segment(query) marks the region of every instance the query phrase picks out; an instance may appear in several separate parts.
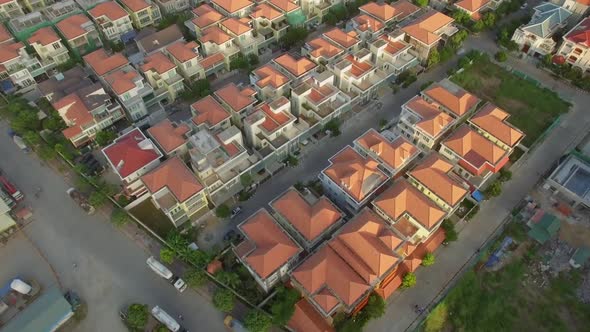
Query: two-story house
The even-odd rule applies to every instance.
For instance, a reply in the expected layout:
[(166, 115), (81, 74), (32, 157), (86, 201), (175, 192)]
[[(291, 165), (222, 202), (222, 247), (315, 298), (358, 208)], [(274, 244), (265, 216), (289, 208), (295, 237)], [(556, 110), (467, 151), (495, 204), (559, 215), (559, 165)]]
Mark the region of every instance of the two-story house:
[[(567, 63), (575, 67), (579, 68), (584, 72), (590, 71), (590, 18), (586, 18), (581, 21), (564, 36), (563, 37), (563, 41), (554, 58), (555, 62)], [(559, 56), (561, 59), (557, 60)]]
[(136, 128), (124, 135), (119, 137), (111, 144), (103, 149), (102, 151), (113, 171), (117, 174), (123, 185), (125, 193), (130, 196), (134, 196), (138, 197), (147, 191), (140, 177), (147, 173), (159, 165), (162, 154), (149, 138), (143, 134), (140, 129)]
[(67, 47), (63, 43), (55, 31), (50, 27), (44, 27), (34, 32), (32, 36), (27, 40), (29, 45), (34, 49), (36, 54), (38, 55), (45, 70), (51, 69), (60, 64), (67, 62), (70, 58)]
[(364, 103), (368, 102), (375, 94), (378, 88), (387, 81), (393, 72), (387, 73), (376, 67), (372, 59), (372, 55), (370, 51), (366, 49), (362, 49), (354, 54), (348, 55), (340, 61), (329, 67), (336, 77), (336, 83), (339, 88), (351, 96), (353, 104)]
[(325, 71), (320, 74), (314, 73), (307, 79), (293, 88), (291, 95), (292, 111), (296, 116), (300, 116), (310, 123), (318, 122), (325, 124), (331, 120), (338, 117), (350, 108), (350, 97), (335, 86), (334, 74), (328, 71)]
[(253, 2), (249, 0), (211, 0), (212, 7), (227, 17), (231, 17), (242, 18), (248, 16), (254, 6)]
[(102, 48), (95, 51), (84, 56), (83, 59), (87, 66), (98, 78), (102, 80), (105, 76), (115, 71), (123, 68), (129, 65), (128, 59), (121, 53), (106, 54), (106, 50)]
[(552, 3), (546, 2), (534, 7), (534, 13), (530, 21), (516, 29), (511, 39), (518, 45), (520, 50), (525, 54), (538, 57), (553, 53), (557, 43), (553, 39), (554, 34), (565, 27), (572, 13), (566, 9)]
[(368, 45), (373, 56), (373, 60), (378, 68), (387, 73), (393, 72), (393, 75), (397, 75), (417, 65), (419, 61), (416, 56), (411, 53), (411, 46), (404, 41), (404, 34), (397, 32), (388, 34), (384, 34), (377, 38)]
[(381, 21), (374, 17), (366, 14), (361, 14), (352, 18), (347, 24), (347, 30), (355, 30), (358, 36), (361, 41), (366, 42), (372, 39), (376, 36), (381, 35), (385, 30), (385, 25)]
[(177, 156), (184, 160), (184, 158), (188, 151), (187, 145), (191, 130), (191, 129), (186, 123), (176, 124), (168, 119), (164, 119), (152, 127), (148, 128), (147, 133), (148, 135), (155, 143), (164, 154), (165, 157)]
[(99, 4), (88, 11), (89, 15), (102, 32), (107, 39), (116, 42), (121, 42), (121, 36), (133, 31), (132, 21), (129, 14), (115, 1), (108, 1)]
[(150, 0), (119, 0), (123, 7), (129, 14), (131, 18), (134, 27), (138, 30), (140, 30), (148, 26), (157, 24), (161, 19), (161, 13), (159, 7), (154, 3)]
[(244, 119), (254, 107), (257, 102), (256, 96), (256, 90), (255, 90), (249, 86), (245, 87), (237, 87), (234, 83), (230, 83), (214, 92), (214, 95), (229, 112), (231, 113), (234, 124), (241, 126)]
[(180, 13), (191, 8), (190, 1), (188, 0), (154, 0), (159, 7), (162, 12), (167, 15), (173, 14)]
[(253, 71), (250, 75), (250, 83), (256, 90), (259, 97), (264, 101), (272, 100), (285, 95), (289, 96), (291, 89), (289, 78), (276, 69), (273, 65), (267, 64)]
[(139, 67), (145, 77), (154, 90), (155, 97), (166, 95), (161, 98), (162, 103), (170, 103), (175, 101), (177, 97), (184, 89), (183, 78), (177, 71), (177, 67), (164, 53), (158, 52), (144, 58), (143, 64)]
[(12, 43), (8, 43), (0, 44), (0, 80), (7, 82), (8, 87), (3, 87), (4, 92), (8, 93), (16, 91), (23, 91), (33, 89), (36, 85), (35, 77), (45, 73), (46, 72), (37, 58), (28, 54), (26, 50), (26, 46), (22, 43)]
[(195, 37), (201, 37), (203, 34), (203, 30), (216, 25), (226, 17), (220, 13), (216, 10), (212, 8), (209, 4), (202, 4), (192, 10), (192, 15), (195, 16), (191, 19), (186, 21), (184, 24)]
[(37, 87), (39, 91), (40, 96), (50, 102), (53, 102), (81, 89), (89, 86), (93, 84), (93, 81), (88, 77), (91, 75), (80, 66), (75, 66), (70, 69), (55, 75), (46, 80), (39, 83)]
[(301, 50), (301, 54), (308, 57), (317, 64), (325, 64), (332, 63), (338, 59), (344, 54), (344, 50), (341, 48), (331, 43), (323, 37), (318, 37), (305, 43)]
[(283, 278), (286, 278), (291, 269), (298, 260), (299, 256), (303, 250), (288, 234), (268, 212), (263, 208), (237, 226), (244, 236), (244, 240), (236, 246), (232, 247), (234, 252), (237, 257), (248, 270), (264, 291), (267, 292)]
[(399, 133), (407, 138), (418, 146), (426, 150), (432, 149), (440, 140), (458, 121), (440, 109), (442, 108), (438, 103), (430, 102), (419, 96), (415, 96), (410, 100), (402, 105), (402, 111), (396, 129)]
[(231, 36), (239, 48), (241, 54), (246, 55), (252, 54), (254, 55), (258, 55), (258, 45), (264, 41), (263, 35), (255, 34), (252, 28), (250, 19), (246, 18), (242, 18), (238, 19), (233, 16), (222, 21), (219, 26), (225, 32)]
[(11, 34), (6, 28), (3, 24), (1, 25), (0, 26), (0, 45), (6, 43), (10, 43), (14, 42), (14, 38)]
[(402, 0), (395, 2), (390, 3), (392, 4), (369, 2), (359, 8), (361, 14), (365, 14), (378, 20), (380, 24), (384, 25), (386, 27), (391, 27), (397, 22), (399, 22), (418, 12), (420, 8), (406, 0)]
[(441, 81), (433, 83), (421, 92), (422, 97), (428, 101), (433, 102), (439, 105), (441, 109), (453, 117), (460, 119), (464, 118), (471, 114), (475, 111), (481, 100), (474, 95), (468, 92), (448, 79), (444, 79)]
[(212, 132), (218, 132), (227, 128), (231, 125), (230, 121), (231, 115), (216, 99), (209, 95), (197, 101), (190, 106), (191, 114), (193, 115), (192, 122), (199, 129), (206, 129)]
[(265, 47), (271, 45), (276, 45), (286, 33), (289, 25), (285, 14), (267, 2), (256, 5), (249, 17), (252, 18), (252, 24), (255, 31), (265, 39), (259, 46), (259, 48)]
[(217, 26), (213, 26), (202, 31), (203, 35), (197, 39), (202, 47), (204, 54), (209, 57), (218, 54), (222, 54), (224, 58), (225, 67), (229, 72), (231, 60), (237, 56), (241, 49), (234, 43), (234, 38)]
[(549, 1), (564, 8), (572, 12), (572, 20), (577, 21), (587, 13), (590, 6), (590, 2), (583, 0), (551, 0)]
[(431, 50), (437, 48), (441, 41), (445, 41), (457, 32), (458, 32), (458, 28), (453, 25), (454, 19), (435, 10), (430, 10), (409, 24), (403, 27), (402, 30), (405, 34), (405, 41), (412, 46), (412, 49), (417, 57), (423, 62), (427, 60)]
[(492, 0), (461, 0), (454, 3), (453, 6), (456, 9), (462, 11), (466, 13), (474, 20), (478, 20), (482, 17), (482, 12), (491, 8)]
[(167, 160), (141, 177), (141, 181), (146, 187), (151, 199), (152, 203), (166, 215), (176, 228), (190, 220), (191, 217), (208, 210), (208, 204), (203, 185), (197, 179), (192, 172), (181, 159), (176, 157)]
[(162, 51), (171, 45), (178, 42), (185, 41), (183, 35), (178, 26), (175, 24), (156, 32), (154, 28), (147, 28), (140, 32), (136, 37), (136, 43), (140, 52), (145, 56), (148, 56)]
[(338, 28), (334, 28), (324, 33), (323, 36), (326, 40), (342, 49), (347, 53), (354, 53), (359, 50), (360, 42), (355, 31), (345, 32)]
[(525, 136), (523, 132), (508, 122), (509, 114), (491, 103), (487, 103), (475, 114), (468, 121), (471, 126), (479, 133), (505, 150), (511, 153), (516, 146), (520, 143)]
[(297, 59), (291, 55), (286, 53), (272, 60), (275, 67), (284, 74), (291, 80), (291, 84), (295, 85), (301, 82), (307, 78), (309, 74), (315, 72), (317, 65), (306, 57), (301, 57)]
[(70, 16), (56, 24), (58, 30), (72, 50), (82, 55), (93, 51), (98, 47), (102, 45), (102, 41), (100, 39), (99, 34), (91, 20), (86, 16), (82, 14), (79, 14)]
[[(320, 23), (323, 21), (325, 15), (329, 13), (330, 9), (336, 2), (329, 0), (300, 0), (299, 3), (304, 14), (310, 21)], [(290, 0), (283, 0), (288, 1)]]
[(0, 2), (0, 17), (4, 20), (8, 20), (24, 15), (24, 12), (17, 0), (4, 0)]
[(27, 9), (29, 13), (30, 12), (38, 11), (54, 3), (56, 1), (54, 0), (21, 0), (23, 7)]
[(176, 65), (181, 75), (189, 82), (194, 82), (198, 80), (206, 78), (204, 69), (199, 62), (201, 58), (198, 50), (200, 45), (193, 41), (187, 43), (180, 41), (168, 46), (165, 50), (165, 52)]
[(330, 165), (322, 171), (319, 177), (326, 195), (335, 202), (345, 211), (352, 214), (356, 213), (362, 209), (375, 195), (382, 186), (386, 183), (389, 178), (387, 174), (381, 170), (378, 162), (370, 156), (364, 157), (351, 147), (347, 146), (335, 155), (329, 159)]
[(286, 191), (269, 203), (274, 212), (276, 219), (291, 236), (306, 250), (311, 251), (315, 246), (328, 239), (334, 231), (344, 223), (345, 216), (326, 196), (317, 197), (310, 192), (303, 194), (292, 187)]

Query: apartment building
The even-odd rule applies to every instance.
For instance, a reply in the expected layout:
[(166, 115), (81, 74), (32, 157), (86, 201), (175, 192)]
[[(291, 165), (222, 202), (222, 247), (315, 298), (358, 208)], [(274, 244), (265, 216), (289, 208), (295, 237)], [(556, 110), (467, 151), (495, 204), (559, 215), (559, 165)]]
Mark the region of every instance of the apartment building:
[(368, 45), (373, 57), (373, 60), (378, 68), (387, 73), (393, 72), (393, 75), (397, 75), (419, 64), (419, 61), (417, 57), (411, 53), (411, 46), (404, 41), (404, 34), (397, 32), (388, 34), (384, 34), (377, 38)]
[(273, 66), (269, 64), (267, 64), (251, 72), (250, 77), (250, 84), (255, 88), (260, 99), (264, 101), (273, 100), (281, 96), (288, 96), (291, 90), (290, 81), (288, 77), (284, 75)]
[(337, 27), (326, 32), (322, 35), (326, 40), (342, 49), (347, 53), (353, 53), (359, 51), (360, 42), (355, 31), (345, 32)]
[(295, 126), (296, 117), (290, 113), (290, 101), (286, 98), (282, 96), (277, 99), (269, 103), (263, 103), (257, 106), (254, 111), (245, 118), (243, 122), (245, 136), (248, 144), (263, 156), (266, 156), (276, 151), (280, 151), (275, 154), (285, 158), (289, 151), (288, 143), (299, 134)]
[(165, 52), (177, 67), (181, 75), (189, 82), (194, 82), (198, 80), (206, 78), (204, 69), (199, 62), (201, 58), (199, 51), (199, 45), (195, 42), (186, 42), (180, 41), (166, 47)]
[(568, 20), (572, 13), (564, 8), (549, 2), (545, 2), (535, 7), (533, 15), (530, 21), (516, 29), (511, 39), (518, 45), (520, 50), (525, 54), (537, 57), (541, 57), (547, 54), (551, 54), (555, 50), (556, 42), (553, 38), (554, 34), (567, 26)]
[(353, 54), (348, 55), (338, 62), (328, 68), (335, 74), (337, 86), (343, 91), (351, 96), (353, 104), (366, 103), (370, 101), (374, 96), (378, 88), (389, 79), (393, 72), (388, 73), (376, 67), (372, 59), (372, 55), (370, 51), (366, 49), (363, 49)]
[(237, 19), (233, 16), (222, 21), (219, 26), (226, 33), (232, 37), (235, 43), (240, 48), (240, 53), (244, 55), (250, 55), (248, 54), (258, 55), (258, 46), (264, 42), (264, 37), (259, 34), (254, 34), (254, 30), (252, 28), (250, 19), (246, 18)]
[(317, 65), (306, 57), (295, 58), (290, 54), (286, 53), (272, 60), (273, 65), (290, 79), (293, 85), (295, 85), (304, 80), (312, 73), (316, 71)]
[(177, 25), (174, 24), (157, 32), (154, 28), (147, 28), (140, 32), (136, 37), (136, 43), (140, 52), (145, 56), (147, 56), (164, 51), (167, 47), (178, 42), (185, 41), (182, 33)]
[(337, 118), (344, 113), (350, 108), (350, 97), (335, 86), (335, 75), (328, 71), (325, 71), (320, 74), (314, 73), (307, 79), (292, 89), (291, 96), (292, 110), (295, 115), (303, 118), (311, 124), (318, 122), (325, 124), (332, 119)]
[(452, 164), (437, 153), (433, 153), (422, 161), (413, 169), (408, 174), (408, 181), (420, 191), (431, 199), (436, 205), (449, 214), (453, 213), (459, 205), (462, 200), (467, 196), (469, 187), (467, 183), (457, 174), (453, 172), (454, 168)]
[(146, 187), (151, 199), (152, 203), (166, 215), (175, 227), (179, 227), (195, 215), (205, 213), (208, 209), (208, 205), (203, 185), (197, 179), (192, 172), (178, 156), (167, 160), (141, 177), (141, 181)]
[(287, 277), (291, 269), (298, 259), (303, 250), (288, 234), (268, 212), (264, 207), (237, 226), (243, 234), (245, 239), (240, 243), (232, 248), (236, 256), (249, 271), (264, 291), (267, 292), (282, 279)]
[(3, 24), (0, 24), (0, 45), (7, 43), (11, 43), (14, 42), (14, 38), (11, 34), (6, 28)]
[(286, 33), (289, 26), (286, 15), (271, 4), (265, 2), (257, 5), (250, 14), (250, 18), (252, 19), (252, 25), (254, 29), (259, 35), (263, 36), (264, 40), (259, 46), (260, 48), (272, 45), (276, 45)]
[(329, 159), (330, 165), (322, 171), (319, 177), (326, 195), (341, 208), (345, 211), (352, 214), (359, 212), (377, 193), (382, 186), (386, 183), (389, 178), (387, 174), (381, 170), (378, 162), (370, 156), (364, 157), (348, 145)]
[(105, 76), (105, 82), (109, 88), (126, 110), (129, 120), (133, 122), (137, 121), (161, 109), (159, 101), (154, 93), (154, 89), (148, 84), (146, 84), (142, 76), (131, 66), (126, 66)]
[(163, 155), (157, 148), (150, 139), (143, 134), (140, 129), (136, 128), (124, 135), (119, 137), (109, 146), (103, 148), (102, 152), (106, 158), (114, 173), (117, 174), (123, 185), (125, 193), (129, 196), (134, 196), (138, 197), (144, 194), (147, 190), (140, 177), (157, 167), (160, 163), (160, 159)]
[(212, 8), (209, 4), (202, 4), (192, 10), (193, 18), (185, 22), (185, 25), (194, 36), (199, 37), (203, 36), (203, 30), (216, 25), (226, 17), (220, 13), (216, 10)]
[(128, 59), (121, 53), (106, 54), (106, 50), (102, 48), (95, 51), (84, 56), (83, 59), (87, 66), (98, 78), (102, 80), (105, 76), (113, 72), (123, 68), (129, 65)]
[(508, 122), (509, 114), (491, 103), (487, 103), (475, 114), (469, 119), (469, 123), (477, 132), (503, 149), (511, 153), (515, 147), (519, 144), (525, 136), (523, 132)]
[(344, 222), (345, 215), (325, 196), (317, 197), (310, 192), (302, 193), (293, 188), (290, 188), (269, 203), (274, 212), (275, 218), (283, 227), (305, 250), (310, 251), (318, 244), (328, 239), (334, 231), (340, 227)]
[(154, 3), (150, 0), (119, 0), (123, 7), (129, 14), (131, 18), (134, 27), (138, 30), (140, 30), (148, 26), (157, 24), (161, 19), (161, 13), (159, 7)]
[(188, 150), (188, 139), (192, 129), (185, 123), (178, 124), (173, 122), (168, 119), (164, 119), (155, 125), (147, 129), (147, 133), (148, 135), (163, 153), (166, 158), (177, 156), (184, 160)]
[(79, 54), (83, 55), (93, 51), (102, 45), (99, 34), (91, 20), (86, 16), (82, 14), (79, 14), (70, 16), (56, 24), (56, 26), (60, 33), (64, 38), (71, 49)]
[(575, 67), (580, 68), (583, 72), (587, 72), (590, 68), (590, 18), (586, 18), (582, 20), (563, 37), (563, 41), (554, 58), (554, 62), (567, 63)]
[(229, 72), (231, 60), (237, 56), (240, 51), (240, 49), (234, 41), (234, 38), (217, 26), (212, 26), (202, 31), (203, 35), (197, 39), (203, 48), (202, 50), (206, 56), (212, 56), (216, 54), (222, 54), (224, 58), (225, 67)]
[(153, 89), (156, 97), (161, 99), (161, 103), (171, 103), (175, 101), (179, 94), (184, 91), (183, 77), (178, 73), (176, 64), (169, 59), (164, 53), (158, 52), (145, 58), (140, 68), (144, 76)]
[(305, 43), (301, 50), (301, 54), (308, 57), (317, 64), (326, 64), (335, 62), (338, 59), (344, 54), (344, 50), (341, 48), (331, 43), (323, 37), (318, 37)]
[(192, 122), (199, 129), (205, 129), (213, 132), (217, 132), (226, 129), (230, 126), (231, 115), (216, 99), (209, 95), (190, 105), (191, 114), (193, 115)]
[(409, 24), (402, 28), (402, 30), (405, 34), (405, 41), (412, 46), (412, 49), (417, 57), (423, 62), (427, 60), (431, 50), (437, 47), (440, 43), (445, 41), (457, 32), (458, 32), (458, 28), (453, 25), (454, 19), (435, 10), (430, 10)]
[(418, 12), (420, 8), (406, 0), (401, 0), (396, 2), (392, 2), (391, 4), (370, 2), (358, 8), (360, 9), (361, 15), (367, 15), (378, 20), (379, 24), (388, 27), (392, 26), (397, 22), (399, 22)]
[(0, 1), (0, 17), (4, 20), (8, 20), (24, 15), (24, 12), (22, 8), (17, 0), (2, 0), (4, 1)]
[(88, 143), (94, 139), (97, 133), (111, 126), (119, 120), (124, 118), (125, 114), (122, 108), (117, 101), (112, 98), (104, 89), (100, 83), (96, 83), (80, 89), (62, 98), (55, 100), (51, 103), (53, 107), (64, 121), (68, 128), (62, 131), (64, 137), (68, 139), (74, 147), (79, 147)]
[(437, 103), (428, 101), (420, 96), (415, 96), (403, 105), (401, 114), (395, 130), (407, 138), (416, 145), (425, 150), (429, 150), (433, 148), (439, 143), (441, 139), (458, 121), (440, 109), (443, 108)]
[(67, 62), (70, 58), (67, 47), (63, 43), (55, 31), (50, 27), (44, 27), (34, 32), (31, 37), (27, 40), (28, 44), (33, 48), (40, 59), (42, 65), (46, 70), (54, 68), (58, 65)]
[(249, 0), (212, 0), (210, 2), (214, 9), (215, 9), (222, 14), (227, 17), (231, 17), (242, 18), (246, 17), (250, 13), (254, 6), (253, 2)]
[(116, 42), (121, 42), (121, 37), (133, 30), (132, 22), (129, 14), (115, 1), (108, 1), (99, 4), (88, 11), (89, 15), (107, 39)]
[(388, 135), (379, 133), (374, 129), (370, 129), (353, 141), (355, 149), (364, 157), (370, 157), (379, 162), (380, 166), (379, 169), (385, 172), (389, 177), (394, 178), (403, 174), (405, 170), (418, 155), (421, 151), (407, 140), (401, 136), (387, 137)]
[(439, 105), (441, 109), (454, 118), (461, 119), (466, 117), (475, 111), (481, 100), (449, 80), (448, 78), (441, 81), (433, 83), (421, 92), (422, 97), (427, 101), (435, 103)]
[(190, 1), (188, 0), (154, 0), (162, 12), (167, 15), (173, 14), (180, 13), (187, 10), (191, 8)]
[(249, 86), (245, 87), (237, 86), (233, 83), (231, 83), (214, 92), (214, 96), (220, 101), (224, 108), (230, 112), (234, 123), (241, 126), (244, 118), (253, 110), (254, 106), (257, 102), (256, 95), (256, 90), (255, 90)]
[(36, 85), (35, 77), (45, 73), (46, 72), (37, 58), (28, 54), (24, 44), (19, 42), (20, 43), (5, 43), (0, 45), (0, 80), (5, 80), (5, 82), (10, 82), (10, 87), (3, 87), (4, 92), (13, 92), (19, 90), (21, 91), (31, 89)]

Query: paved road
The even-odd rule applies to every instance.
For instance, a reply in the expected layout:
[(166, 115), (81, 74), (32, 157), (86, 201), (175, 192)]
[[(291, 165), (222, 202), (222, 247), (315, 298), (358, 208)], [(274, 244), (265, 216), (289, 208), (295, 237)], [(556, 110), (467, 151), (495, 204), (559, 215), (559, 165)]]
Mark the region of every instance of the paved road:
[[(6, 171), (18, 187), (29, 197), (33, 197), (34, 189), (40, 186), (44, 189), (41, 198), (30, 200), (36, 220), (25, 228), (25, 232), (42, 251), (56, 271), (64, 288), (76, 290), (89, 305), (89, 313), (87, 319), (79, 326), (78, 331), (126, 331), (118, 318), (118, 310), (129, 303), (138, 302), (154, 305), (159, 305), (173, 315), (181, 314), (185, 317), (184, 324), (192, 331), (224, 331), (221, 314), (206, 300), (191, 290), (180, 295), (173, 287), (150, 271), (145, 264), (147, 254), (119, 231), (111, 226), (103, 215), (98, 214), (90, 217), (84, 214), (65, 192), (69, 185), (65, 183), (63, 177), (46, 167), (42, 167), (38, 161), (18, 150), (6, 135), (0, 139), (0, 167)], [(7, 133), (7, 127), (5, 123), (0, 122), (0, 132)], [(0, 254), (0, 266), (4, 266), (3, 258)], [(77, 268), (73, 268), (73, 263), (77, 264)], [(30, 267), (33, 273), (36, 267)]]

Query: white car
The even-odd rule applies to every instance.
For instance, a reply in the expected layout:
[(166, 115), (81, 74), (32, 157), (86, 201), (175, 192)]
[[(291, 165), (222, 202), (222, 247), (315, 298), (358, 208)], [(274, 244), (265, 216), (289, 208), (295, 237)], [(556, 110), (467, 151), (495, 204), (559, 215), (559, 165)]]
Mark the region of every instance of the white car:
[(527, 8), (528, 4), (528, 2), (527, 4), (526, 2), (522, 4), (520, 8), (520, 9), (524, 9)]

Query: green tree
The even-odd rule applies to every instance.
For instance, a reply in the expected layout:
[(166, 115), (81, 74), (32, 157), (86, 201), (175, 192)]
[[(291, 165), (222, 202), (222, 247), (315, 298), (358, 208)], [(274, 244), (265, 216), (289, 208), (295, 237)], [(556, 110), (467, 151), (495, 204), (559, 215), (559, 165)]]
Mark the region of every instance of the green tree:
[(451, 15), (451, 16), (456, 22), (465, 26), (466, 25), (470, 23), (471, 23), (471, 18), (467, 12), (460, 10), (456, 9), (458, 10), (453, 11)]
[(326, 131), (330, 130), (332, 138), (333, 137), (338, 136), (341, 134), (340, 129), (340, 123), (338, 119), (334, 118), (335, 119), (332, 119), (325, 124), (323, 130)]
[(222, 218), (222, 219), (227, 218), (231, 215), (231, 211), (229, 207), (223, 203), (216, 208), (215, 213), (217, 217)]
[(502, 182), (505, 182), (511, 180), (512, 176), (512, 172), (508, 170), (504, 169), (501, 169), (500, 172), (499, 180)]
[(496, 197), (500, 195), (502, 191), (501, 185), (498, 181), (494, 181), (485, 191), (485, 193), (487, 197)]
[(338, 19), (334, 13), (330, 11), (323, 17), (323, 23), (328, 24), (326, 25), (334, 26), (338, 23)]
[(127, 223), (131, 220), (129, 216), (125, 210), (119, 208), (115, 208), (112, 213), (111, 216), (111, 222), (118, 227), (123, 225)]
[(30, 130), (25, 132), (22, 138), (30, 145), (35, 146), (39, 145), (41, 143), (41, 139), (40, 135), (37, 132), (31, 131)]
[(373, 319), (377, 319), (381, 317), (385, 314), (386, 308), (386, 304), (383, 298), (376, 293), (372, 293), (370, 296), (366, 306), (361, 311), (362, 315), (367, 322)]
[(230, 70), (235, 70), (237, 69), (242, 70), (246, 70), (250, 67), (249, 66), (248, 60), (243, 54), (239, 53), (230, 61)]
[(430, 53), (427, 60), (427, 66), (430, 67), (439, 63), (440, 61), (440, 55), (437, 49), (435, 48), (433, 48), (430, 52)]
[(414, 0), (414, 3), (418, 6), (423, 8), (427, 6), (428, 6), (429, 2), (429, 0)]
[(144, 331), (148, 321), (148, 306), (143, 304), (134, 303), (130, 305), (127, 309), (127, 318), (126, 323), (129, 328), (135, 331)]
[(495, 55), (495, 59), (499, 62), (505, 62), (507, 60), (507, 56), (506, 52), (502, 51), (498, 51)]
[(299, 160), (294, 156), (290, 154), (289, 154), (286, 159), (287, 164), (290, 166), (294, 167), (298, 165), (299, 164)]
[(267, 315), (261, 311), (257, 309), (251, 309), (246, 315), (244, 320), (244, 324), (247, 330), (251, 332), (266, 332), (271, 328), (272, 324), (271, 318)]
[(53, 112), (49, 112), (48, 117), (44, 119), (42, 125), (43, 129), (47, 129), (53, 131), (60, 131), (66, 128), (65, 122), (63, 120), (58, 114), (56, 111), (51, 111)]
[(164, 263), (169, 264), (173, 263), (174, 260), (176, 255), (175, 256), (175, 252), (172, 249), (168, 248), (161, 248), (160, 251), (159, 256), (160, 254), (160, 260)]
[(106, 131), (101, 131), (96, 134), (95, 141), (99, 146), (103, 147), (108, 145), (112, 143), (117, 136), (115, 132), (108, 130), (104, 130)]
[(247, 57), (248, 63), (250, 68), (253, 68), (259, 65), (260, 61), (259, 57), (255, 54), (249, 54)]
[(108, 198), (101, 192), (97, 191), (93, 191), (90, 195), (88, 201), (91, 205), (97, 208), (102, 206), (107, 203)]
[(379, 121), (379, 128), (385, 128), (383, 127), (387, 126), (388, 122), (386, 119), (381, 118)]
[(291, 318), (295, 310), (295, 305), (300, 298), (301, 297), (298, 291), (292, 288), (288, 288), (281, 286), (277, 289), (277, 293), (272, 303), (270, 311), (273, 317), (273, 323), (278, 326), (282, 326), (286, 325)]
[(170, 330), (164, 325), (160, 325), (162, 324), (158, 325), (154, 331), (155, 332), (169, 332)]
[(243, 187), (249, 187), (253, 182), (252, 176), (250, 174), (246, 173), (245, 173), (240, 176), (240, 181)]
[(235, 305), (235, 296), (230, 290), (225, 288), (220, 287), (216, 289), (216, 290), (212, 298), (212, 302), (217, 309), (225, 313), (231, 312)]
[(426, 266), (430, 266), (434, 264), (435, 262), (435, 257), (432, 253), (428, 252), (424, 255), (422, 262), (422, 265), (426, 267)]
[(457, 232), (456, 232), (454, 223), (451, 221), (447, 219), (446, 219), (442, 222), (441, 226), (445, 232), (445, 241), (448, 242), (452, 242), (457, 240), (458, 238)]
[(240, 277), (237, 273), (230, 271), (221, 270), (215, 274), (215, 276), (220, 283), (224, 284), (233, 289), (238, 289), (241, 283), (241, 281)]
[(178, 258), (190, 264), (193, 264), (198, 267), (203, 268), (210, 262), (211, 258), (207, 253), (201, 250), (193, 250), (188, 247), (190, 243), (186, 236), (182, 235), (177, 231), (170, 231), (166, 238), (166, 241), (176, 254), (177, 258)]
[(493, 11), (489, 11), (482, 15), (482, 17), (481, 20), (485, 26), (485, 27), (490, 28), (491, 28), (495, 25), (496, 21), (497, 18), (495, 13)]
[(408, 288), (414, 287), (417, 281), (416, 278), (415, 274), (411, 272), (409, 272), (405, 274), (402, 280), (402, 285), (401, 287), (405, 289)]
[(486, 26), (484, 22), (482, 20), (478, 20), (472, 25), (472, 29), (476, 32), (479, 32), (484, 30)]
[(192, 268), (185, 272), (183, 276), (184, 281), (186, 282), (189, 287), (196, 288), (201, 287), (207, 284), (208, 280), (206, 273), (203, 270), (197, 269)]
[(18, 133), (22, 134), (29, 130), (33, 131), (37, 131), (40, 127), (40, 121), (37, 114), (35, 110), (30, 108), (18, 112), (15, 118), (12, 120), (11, 125), (12, 129)]
[(309, 33), (307, 29), (302, 27), (296, 27), (292, 28), (289, 28), (286, 34), (282, 37), (281, 42), (282, 45), (287, 48), (290, 48), (300, 43), (305, 40), (308, 34)]

